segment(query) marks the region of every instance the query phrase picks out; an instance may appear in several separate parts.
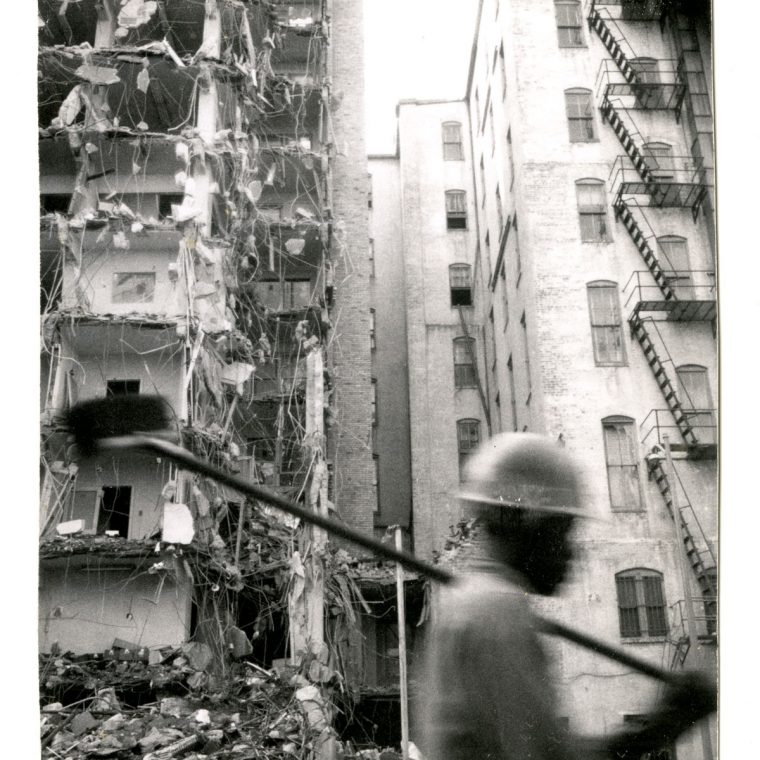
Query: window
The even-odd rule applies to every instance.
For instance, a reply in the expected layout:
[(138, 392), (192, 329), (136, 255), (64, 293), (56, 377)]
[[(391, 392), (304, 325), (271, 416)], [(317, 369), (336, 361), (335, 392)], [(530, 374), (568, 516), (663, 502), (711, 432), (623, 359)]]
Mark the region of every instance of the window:
[(307, 279), (289, 279), (287, 280), (276, 280), (268, 281), (264, 280), (256, 282), (254, 286), (254, 292), (260, 304), (276, 311), (299, 309), (307, 308), (311, 303), (312, 298), (311, 281)]
[(610, 502), (612, 510), (640, 510), (642, 506), (639, 479), (639, 469), (636, 438), (636, 428), (632, 419), (624, 417), (609, 417), (602, 420)]
[(455, 384), (455, 389), (463, 388), (476, 387), (476, 380), (475, 367), (473, 361), (475, 353), (475, 339), (466, 337), (458, 337), (453, 340), (454, 370)]
[(466, 195), (464, 191), (460, 190), (450, 190), (445, 192), (447, 229), (451, 230), (456, 229), (467, 229), (466, 201)]
[(507, 363), (509, 388), (510, 392), (510, 401), (512, 421), (512, 428), (514, 432), (517, 432), (518, 428), (516, 404), (516, 398), (514, 372), (512, 355), (510, 353)]
[(575, 88), (565, 91), (565, 100), (570, 142), (587, 142), (596, 140), (593, 116), (592, 94), (590, 90)]
[(578, 0), (555, 0), (555, 12), (557, 25), (558, 41), (560, 47), (580, 47), (584, 46), (582, 31), (581, 4)]
[(693, 284), (686, 239), (680, 236), (668, 235), (657, 238), (662, 261), (661, 265), (668, 284), (678, 299), (690, 300), (694, 296)]
[(372, 350), (376, 349), (376, 313), (374, 308), (370, 308), (370, 321), (369, 325), (370, 341), (370, 346)]
[(531, 391), (532, 393), (530, 364), (529, 345), (525, 312), (523, 312), (520, 320), (523, 343), (524, 359), (526, 375), (526, 381), (527, 395), (526, 404), (529, 404)]
[(172, 206), (178, 206), (182, 205), (184, 198), (184, 194), (178, 193), (180, 194), (158, 194), (158, 209), (159, 219), (164, 220), (173, 216), (172, 210)]
[(678, 384), (678, 398), (688, 423), (694, 429), (694, 433), (700, 443), (716, 443), (716, 426), (713, 414), (713, 406), (706, 367), (696, 365), (683, 365), (676, 368), (676, 372)]
[(655, 179), (662, 182), (668, 181), (672, 181), (674, 177), (675, 166), (673, 154), (673, 149), (670, 144), (659, 142), (649, 142), (642, 145), (642, 152), (647, 165)]
[(377, 411), (377, 381), (375, 378), (371, 378), (371, 405), (372, 425), (376, 427), (378, 418)]
[(109, 398), (119, 396), (140, 394), (140, 380), (129, 380), (108, 380), (106, 384), (106, 397)]
[(617, 573), (615, 577), (616, 583), (621, 638), (631, 638), (663, 637), (667, 635), (666, 609), (661, 574), (653, 570), (635, 569)]
[(597, 366), (618, 366), (625, 365), (626, 361), (623, 344), (623, 331), (619, 305), (618, 287), (616, 283), (607, 281), (597, 281), (588, 284), (587, 288), (594, 358)]
[(443, 154), (444, 160), (464, 160), (461, 131), (461, 124), (458, 122), (446, 122), (442, 124), (443, 136)]
[(46, 194), (40, 194), (40, 207), (41, 213), (55, 213), (68, 214), (72, 198), (72, 194), (68, 193), (48, 193)]
[(632, 91), (635, 96), (635, 106), (642, 109), (663, 107), (663, 89), (660, 84), (660, 77), (658, 71), (658, 63), (656, 59), (643, 57), (631, 59), (630, 64), (636, 76), (636, 80), (632, 87)]
[(472, 306), (472, 289), (471, 266), (468, 264), (454, 264), (449, 267), (451, 306)]
[(112, 303), (142, 303), (153, 302), (154, 296), (156, 274), (151, 272), (143, 273), (127, 272), (129, 273), (117, 273), (113, 274), (112, 297)]
[(459, 478), (461, 482), (464, 478), (464, 471), (467, 461), (472, 453), (478, 446), (480, 442), (480, 422), (475, 419), (463, 419), (457, 421), (457, 435), (459, 467)]
[(118, 531), (119, 536), (127, 539), (131, 505), (131, 486), (106, 486), (102, 490), (97, 519), (97, 533), (101, 534), (107, 531)]
[(586, 242), (608, 242), (605, 193), (604, 184), (601, 180), (590, 179), (576, 181), (576, 190), (581, 232), (581, 241)]

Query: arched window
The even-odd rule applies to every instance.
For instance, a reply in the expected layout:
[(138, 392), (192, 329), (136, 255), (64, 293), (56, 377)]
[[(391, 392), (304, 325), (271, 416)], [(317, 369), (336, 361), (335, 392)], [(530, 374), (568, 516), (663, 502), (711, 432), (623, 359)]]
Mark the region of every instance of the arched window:
[(472, 281), (471, 266), (468, 264), (454, 264), (449, 267), (449, 274), (451, 306), (472, 306)]
[(692, 274), (689, 259), (686, 238), (674, 235), (665, 235), (657, 238), (660, 252), (661, 264), (669, 286), (674, 290), (676, 296), (681, 299), (686, 300), (693, 298), (694, 292)]
[(610, 416), (602, 420), (607, 473), (611, 507), (613, 511), (639, 511), (642, 507), (639, 473), (639, 460), (636, 425), (632, 418), (621, 416)]
[(605, 188), (603, 181), (598, 179), (582, 179), (576, 181), (576, 191), (581, 232), (581, 241), (586, 242), (608, 242)]
[(443, 154), (444, 160), (464, 160), (462, 141), (461, 126), (460, 122), (444, 122), (442, 125), (443, 149)]
[(688, 423), (692, 428), (695, 435), (700, 443), (715, 443), (717, 427), (715, 423), (713, 412), (714, 407), (710, 390), (707, 370), (704, 366), (690, 364), (677, 367), (676, 372), (678, 383), (678, 399)]
[(474, 361), (475, 351), (475, 339), (466, 337), (458, 337), (453, 340), (454, 371), (455, 381), (455, 388), (461, 388), (476, 387), (476, 378)]
[(623, 340), (623, 331), (620, 311), (618, 287), (617, 283), (609, 281), (595, 281), (587, 284), (587, 291), (594, 356), (597, 366), (620, 366), (626, 364)]
[(646, 163), (654, 178), (659, 181), (672, 181), (674, 178), (675, 165), (672, 145), (662, 142), (648, 142), (643, 145), (642, 152), (645, 158)]
[(459, 478), (461, 482), (464, 477), (464, 471), (467, 461), (480, 442), (480, 422), (476, 419), (461, 419), (456, 421), (457, 431), (457, 440), (459, 464)]
[(666, 636), (668, 631), (662, 573), (642, 567), (623, 571), (615, 574), (621, 638), (658, 638)]
[(594, 123), (592, 94), (590, 90), (579, 88), (565, 90), (565, 103), (568, 122), (570, 142), (588, 142), (596, 140)]
[(582, 33), (582, 25), (581, 4), (579, 0), (555, 0), (555, 11), (557, 27), (559, 47), (581, 47), (585, 45)]
[(464, 190), (447, 190), (445, 193), (447, 229), (451, 230), (456, 229), (467, 229), (466, 194)]

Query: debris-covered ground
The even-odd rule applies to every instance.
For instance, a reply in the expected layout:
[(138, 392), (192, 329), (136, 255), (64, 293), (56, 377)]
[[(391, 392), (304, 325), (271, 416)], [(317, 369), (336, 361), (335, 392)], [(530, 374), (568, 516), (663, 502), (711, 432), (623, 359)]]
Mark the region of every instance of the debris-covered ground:
[(297, 668), (283, 667), (267, 670), (249, 662), (236, 663), (225, 676), (216, 676), (198, 668), (207, 666), (210, 658), (202, 645), (190, 644), (169, 654), (158, 664), (149, 664), (142, 653), (116, 650), (97, 657), (42, 655), (40, 663), (42, 757), (75, 759), (91, 757), (132, 758), (136, 756), (153, 760), (175, 757), (190, 760), (233, 758), (240, 760), (259, 758), (358, 758), (390, 760), (400, 756), (391, 750), (358, 750), (338, 740), (330, 728), (329, 691), (301, 675)]

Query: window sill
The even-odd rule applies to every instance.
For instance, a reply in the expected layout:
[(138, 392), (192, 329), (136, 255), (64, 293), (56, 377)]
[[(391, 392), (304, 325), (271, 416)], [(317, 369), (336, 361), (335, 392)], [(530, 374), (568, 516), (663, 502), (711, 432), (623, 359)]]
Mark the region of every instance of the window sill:
[(611, 507), (611, 512), (614, 514), (646, 514), (646, 509), (641, 506), (632, 507)]
[(600, 143), (600, 138), (592, 138), (594, 139), (580, 140), (576, 140), (570, 139), (569, 141), (571, 145), (580, 145), (587, 144)]
[(602, 362), (596, 361), (595, 364), (598, 367), (618, 368), (623, 367), (627, 367), (629, 363), (625, 362)]
[(638, 637), (621, 637), (621, 645), (632, 644), (637, 645), (642, 644), (656, 644), (660, 645), (669, 641), (667, 636), (640, 636)]

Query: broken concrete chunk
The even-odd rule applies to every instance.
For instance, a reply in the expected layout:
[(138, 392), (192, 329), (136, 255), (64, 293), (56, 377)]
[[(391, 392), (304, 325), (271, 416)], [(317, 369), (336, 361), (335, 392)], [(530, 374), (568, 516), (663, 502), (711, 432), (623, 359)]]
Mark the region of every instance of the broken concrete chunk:
[(305, 240), (301, 238), (292, 238), (286, 241), (285, 246), (286, 250), (292, 255), (296, 256), (302, 254), (305, 247)]
[(85, 526), (85, 520), (80, 519), (60, 523), (56, 526), (56, 530), (59, 535), (70, 535), (78, 533), (84, 530)]
[(92, 712), (111, 713), (117, 713), (121, 711), (121, 707), (114, 688), (105, 688), (98, 691), (96, 699), (92, 703), (90, 708)]
[(136, 79), (136, 84), (138, 89), (142, 91), (143, 93), (147, 93), (150, 83), (150, 76), (148, 72), (147, 68), (143, 68), (139, 73)]
[(192, 514), (189, 508), (183, 504), (174, 504), (166, 501), (164, 508), (162, 534), (162, 541), (166, 543), (172, 543), (187, 544), (191, 543), (195, 533)]
[(100, 722), (94, 718), (89, 711), (77, 714), (73, 719), (70, 728), (71, 732), (75, 735), (78, 736), (98, 726)]
[(244, 631), (236, 627), (231, 627), (227, 633), (228, 646), (233, 657), (240, 658), (252, 654), (253, 648), (249, 640)]
[(120, 82), (117, 69), (109, 67), (104, 67), (88, 64), (84, 64), (76, 70), (75, 74), (81, 78), (95, 85), (108, 85), (115, 84)]
[(197, 709), (193, 714), (193, 719), (198, 723), (206, 725), (210, 724), (211, 720), (208, 709)]
[(198, 671), (205, 671), (212, 664), (213, 656), (211, 649), (207, 644), (200, 642), (190, 642), (182, 645), (182, 651), (188, 661), (189, 666)]
[(159, 709), (160, 714), (179, 718), (190, 715), (192, 711), (187, 702), (183, 698), (177, 697), (167, 697), (160, 700)]
[[(148, 22), (157, 10), (157, 0), (128, 0), (123, 5), (118, 16), (118, 25), (123, 28), (127, 29), (136, 28)], [(125, 36), (126, 33), (118, 36)]]

